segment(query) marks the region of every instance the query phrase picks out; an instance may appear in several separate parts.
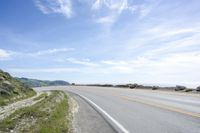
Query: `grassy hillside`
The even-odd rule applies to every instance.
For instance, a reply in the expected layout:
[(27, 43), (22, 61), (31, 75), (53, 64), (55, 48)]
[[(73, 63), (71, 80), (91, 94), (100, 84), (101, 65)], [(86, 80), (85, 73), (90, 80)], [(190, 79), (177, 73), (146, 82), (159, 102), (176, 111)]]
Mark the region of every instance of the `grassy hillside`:
[(23, 78), (17, 78), (17, 79), (26, 85), (30, 87), (35, 87), (48, 86), (52, 86), (65, 85), (69, 85), (69, 83), (65, 81), (59, 80), (54, 81), (42, 80), (33, 79)]
[(7, 105), (5, 104), (9, 103), (22, 99), (32, 96), (36, 94), (34, 90), (27, 86), (25, 86), (25, 85), (14, 78), (8, 73), (6, 72), (2, 72), (4, 71), (0, 70), (0, 106), (3, 105)]

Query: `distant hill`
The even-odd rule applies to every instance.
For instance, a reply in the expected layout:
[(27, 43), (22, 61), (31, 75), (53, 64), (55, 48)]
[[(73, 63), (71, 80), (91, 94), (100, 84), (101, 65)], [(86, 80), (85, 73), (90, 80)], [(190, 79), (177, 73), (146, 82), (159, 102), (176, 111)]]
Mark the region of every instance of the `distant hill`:
[(36, 94), (34, 90), (31, 88), (25, 85), (11, 76), (10, 74), (1, 70), (0, 71), (0, 105), (3, 105), (10, 102), (17, 101), (17, 100), (26, 98), (32, 96)]
[(50, 86), (58, 86), (62, 85), (60, 86), (65, 85), (69, 85), (69, 83), (65, 81), (59, 80), (52, 81), (46, 80), (39, 80), (35, 79), (23, 78), (15, 78), (20, 81), (26, 85), (30, 87), (35, 87)]

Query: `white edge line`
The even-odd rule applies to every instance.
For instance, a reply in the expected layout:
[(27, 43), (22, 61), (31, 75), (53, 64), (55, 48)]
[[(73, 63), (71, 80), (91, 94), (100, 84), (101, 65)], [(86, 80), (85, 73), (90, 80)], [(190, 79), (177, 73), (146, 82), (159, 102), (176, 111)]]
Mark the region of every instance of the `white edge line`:
[(100, 111), (114, 123), (123, 133), (128, 133), (130, 132), (126, 129), (125, 129), (123, 125), (122, 125), (116, 120), (105, 111), (100, 107), (92, 101), (86, 97), (81, 95), (79, 95), (89, 102), (94, 106)]

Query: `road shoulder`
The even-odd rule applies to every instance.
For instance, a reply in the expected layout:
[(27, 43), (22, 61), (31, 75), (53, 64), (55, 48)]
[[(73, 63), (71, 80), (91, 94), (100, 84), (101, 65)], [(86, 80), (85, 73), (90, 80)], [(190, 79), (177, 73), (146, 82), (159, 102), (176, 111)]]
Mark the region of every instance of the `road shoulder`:
[(79, 96), (75, 94), (71, 93), (69, 93), (71, 97), (75, 100), (77, 105), (74, 113), (73, 120), (73, 129), (75, 133), (110, 133), (114, 133), (116, 132), (102, 116), (90, 105), (83, 99)]

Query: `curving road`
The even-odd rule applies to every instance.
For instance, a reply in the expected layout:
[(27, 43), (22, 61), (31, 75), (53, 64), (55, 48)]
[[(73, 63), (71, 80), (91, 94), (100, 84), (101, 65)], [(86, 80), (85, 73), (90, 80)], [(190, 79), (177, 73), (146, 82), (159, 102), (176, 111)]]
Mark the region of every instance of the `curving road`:
[[(137, 89), (133, 90), (129, 89), (98, 87), (76, 86), (64, 86), (62, 87), (56, 87), (56, 89), (63, 90), (77, 94), (81, 96), (88, 102), (98, 110), (111, 124), (118, 132), (131, 133), (200, 133), (200, 94), (193, 94), (181, 93), (166, 91), (157, 91)], [(38, 88), (41, 89), (55, 89), (55, 87), (47, 87), (45, 88)]]

